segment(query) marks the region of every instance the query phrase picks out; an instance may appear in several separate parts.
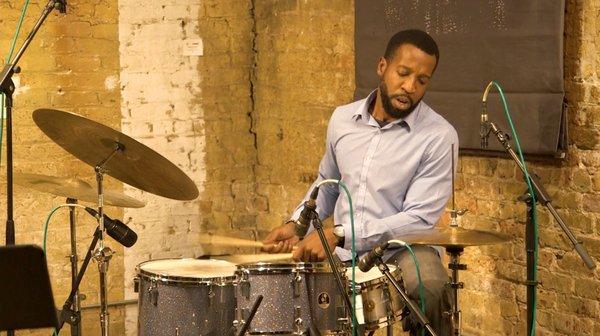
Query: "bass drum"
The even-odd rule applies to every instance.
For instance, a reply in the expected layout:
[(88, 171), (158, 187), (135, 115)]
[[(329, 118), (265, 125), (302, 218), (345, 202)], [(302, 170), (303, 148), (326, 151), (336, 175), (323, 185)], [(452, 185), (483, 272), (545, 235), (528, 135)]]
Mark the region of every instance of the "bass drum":
[(144, 262), (138, 265), (136, 269), (137, 275), (135, 279), (136, 289), (139, 293), (138, 334), (142, 336), (209, 335), (232, 335), (236, 332), (232, 325), (235, 317), (235, 293), (234, 286), (236, 265), (228, 262), (216, 260), (178, 259), (163, 259)]

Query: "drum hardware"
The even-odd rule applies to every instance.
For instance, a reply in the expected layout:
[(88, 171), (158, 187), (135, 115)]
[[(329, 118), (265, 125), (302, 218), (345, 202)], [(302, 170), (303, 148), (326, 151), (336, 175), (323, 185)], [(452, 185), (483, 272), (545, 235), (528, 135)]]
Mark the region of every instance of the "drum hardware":
[[(195, 184), (182, 170), (158, 153), (134, 139), (122, 133), (102, 124), (73, 113), (49, 109), (38, 109), (33, 112), (33, 119), (37, 126), (52, 140), (75, 157), (93, 167), (99, 166), (98, 162), (106, 161), (101, 167), (105, 170), (105, 174), (115, 178), (138, 189), (167, 198), (178, 200), (193, 200), (200, 194)], [(105, 160), (110, 155), (114, 155), (114, 160)]]
[[(526, 172), (525, 166), (521, 163), (520, 159), (510, 145), (510, 137), (493, 122), (485, 120), (485, 125), (487, 129), (486, 137), (493, 133), (509, 155), (517, 165), (523, 174), (525, 180), (528, 174), (536, 200), (547, 208), (570, 241), (584, 263), (590, 270), (596, 267), (595, 261), (590, 257), (586, 248), (574, 235), (560, 216), (552, 204), (552, 200), (535, 173), (530, 175)], [(534, 266), (535, 260), (534, 251), (537, 244), (533, 226), (533, 201), (529, 189), (523, 198), (519, 198), (527, 204), (527, 210), (525, 236), (525, 243), (527, 266), (527, 281), (525, 282), (527, 287), (527, 333), (531, 332), (534, 322), (533, 317), (534, 313), (535, 297), (538, 283), (535, 278), (535, 270)], [(490, 82), (485, 90), (482, 103), (486, 105), (487, 95), (495, 82)]]
[[(405, 307), (400, 297), (395, 291), (381, 272), (376, 267), (367, 272), (357, 271), (356, 281), (356, 285), (359, 289), (355, 308), (358, 325), (365, 330), (369, 330), (374, 332), (378, 329), (385, 327), (391, 327), (392, 324), (403, 319), (407, 314)], [(397, 281), (402, 281), (401, 270), (391, 265), (391, 271)]]
[(79, 286), (89, 263), (92, 258), (92, 255), (101, 234), (99, 226), (94, 232), (93, 239), (88, 249), (85, 257), (82, 263), (82, 265), (73, 284), (71, 291), (64, 304), (59, 316), (59, 326), (57, 329), (57, 334), (62, 328), (65, 322), (73, 326), (72, 329), (76, 329), (77, 325), (80, 324), (80, 311), (72, 309), (74, 301), (78, 292)]
[(113, 129), (75, 114), (51, 109), (39, 109), (33, 112), (33, 118), (38, 127), (51, 139), (64, 149), (79, 159), (93, 167), (96, 176), (97, 188), (98, 219), (100, 231), (97, 248), (93, 255), (94, 259), (97, 263), (100, 276), (100, 301), (101, 305), (100, 320), (102, 335), (107, 336), (109, 328), (109, 315), (107, 303), (107, 275), (109, 262), (114, 252), (104, 244), (103, 234), (105, 231), (103, 207), (104, 209), (105, 194), (103, 186), (104, 175), (109, 175), (137, 188), (164, 197), (180, 200), (190, 200), (196, 198), (199, 193), (197, 188), (191, 179), (175, 165), (159, 154), (131, 138)]
[[(54, 9), (58, 9), (60, 13), (66, 13), (66, 0), (49, 0), (37, 21), (12, 60), (8, 59), (5, 67), (0, 72), (0, 93), (3, 93), (5, 98), (5, 109), (4, 109), (6, 124), (6, 197), (6, 208), (7, 214), (5, 227), (6, 237), (6, 245), (15, 245), (14, 205), (13, 178), (13, 115), (12, 111), (13, 103), (13, 95), (16, 88), (12, 76), (16, 73), (20, 73), (21, 69), (17, 64), (46, 19)], [(14, 335), (14, 330), (8, 330), (8, 336)]]
[[(17, 172), (13, 175), (15, 184), (28, 188), (53, 195), (67, 198), (67, 204), (70, 198), (79, 202), (84, 202), (97, 203), (97, 190), (83, 180), (76, 178), (68, 178), (51, 176), (47, 175)], [(122, 193), (110, 191), (105, 191), (104, 196), (104, 204), (124, 208), (140, 208), (145, 206), (145, 203)]]
[(351, 302), (345, 286), (342, 280), (339, 269), (335, 260), (324, 233), (323, 225), (317, 214), (316, 209), (311, 212), (311, 222), (314, 228), (317, 232), (321, 242), (326, 254), (328, 262), (333, 272), (336, 282), (338, 291), (344, 300), (346, 309), (350, 317), (351, 324), (354, 325), (355, 321), (353, 317), (354, 316), (353, 312), (354, 308)]
[(432, 328), (427, 318), (421, 310), (417, 306), (408, 296), (403, 290), (398, 283), (391, 273), (389, 267), (383, 261), (381, 257), (377, 257), (375, 262), (379, 269), (386, 277), (394, 287), (409, 308), (411, 313), (415, 314), (419, 321), (432, 336), (438, 336)]
[[(345, 306), (336, 289), (335, 281), (328, 263), (301, 263), (293, 262), (285, 264), (265, 263), (260, 263), (238, 265), (235, 273), (240, 280), (236, 289), (237, 315), (237, 321), (244, 320), (245, 314), (258, 295), (264, 295), (263, 302), (252, 323), (247, 329), (250, 334), (322, 335), (329, 335), (346, 330), (346, 325), (342, 324), (342, 317), (347, 317)], [(249, 287), (249, 293), (243, 292)]]
[(141, 263), (136, 268), (137, 276), (139, 283), (139, 298), (138, 305), (139, 309), (138, 330), (140, 336), (159, 335), (173, 335), (178, 328), (180, 335), (236, 335), (242, 319), (238, 318), (236, 323), (235, 294), (237, 279), (234, 273), (235, 265), (228, 262), (217, 260), (175, 259), (160, 259)]
[(234, 325), (241, 325), (240, 332), (239, 330), (238, 336), (244, 336), (247, 331), (250, 324), (254, 318), (255, 315), (263, 299), (263, 295), (258, 295), (258, 296), (254, 303), (246, 320), (241, 320), (240, 322), (236, 321), (234, 321)]

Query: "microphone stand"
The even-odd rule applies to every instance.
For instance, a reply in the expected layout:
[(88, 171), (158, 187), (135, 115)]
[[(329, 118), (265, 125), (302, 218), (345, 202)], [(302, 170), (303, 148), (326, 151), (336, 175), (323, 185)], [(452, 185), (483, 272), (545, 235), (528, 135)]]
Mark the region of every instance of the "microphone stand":
[[(533, 215), (532, 198), (528, 190), (526, 194), (519, 197), (519, 201), (524, 201), (527, 205), (526, 233), (527, 271), (527, 279), (526, 283), (527, 289), (527, 321), (528, 333), (534, 323), (533, 318), (533, 314), (534, 298), (538, 283), (534, 278), (535, 271), (534, 264), (534, 249), (537, 243), (534, 236), (533, 223)], [(535, 174), (530, 174), (531, 182), (535, 195), (536, 200), (547, 208), (571, 242), (583, 261), (589, 269), (594, 269), (596, 265), (584, 246), (576, 238), (566, 225), (551, 203), (551, 199), (538, 178)], [(493, 122), (489, 121), (489, 131), (486, 138), (490, 132), (494, 134), (510, 156), (515, 162), (522, 172), (526, 179), (525, 168), (522, 164), (519, 158), (512, 148), (509, 142), (509, 136), (505, 133)]]
[(390, 271), (388, 266), (384, 263), (381, 257), (375, 257), (375, 263), (378, 267), (378, 268), (386, 277), (389, 280), (406, 303), (412, 313), (416, 315), (420, 322), (432, 336), (438, 336), (432, 328), (428, 319), (402, 289), (392, 275)]
[(316, 211), (312, 209), (311, 214), (311, 221), (313, 226), (318, 233), (321, 243), (324, 249), (327, 256), (327, 259), (335, 277), (338, 290), (345, 302), (347, 311), (350, 315), (351, 326), (355, 324), (353, 311), (354, 309), (347, 291), (334, 258), (331, 250), (328, 243), (323, 229), (323, 225)]
[[(16, 54), (12, 61), (8, 60), (8, 64), (4, 67), (0, 73), (0, 93), (3, 93), (5, 97), (6, 115), (6, 152), (7, 190), (7, 202), (6, 235), (6, 245), (15, 245), (15, 232), (13, 208), (14, 201), (13, 192), (13, 145), (12, 118), (13, 96), (15, 89), (14, 81), (12, 79), (13, 74), (20, 73), (21, 69), (17, 65), (18, 62), (45, 20), (53, 9), (57, 9), (62, 13), (66, 12), (66, 0), (50, 0), (42, 12), (40, 17)], [(8, 330), (6, 335), (10, 336), (14, 335), (14, 330)]]
[(92, 257), (92, 254), (102, 233), (102, 232), (98, 226), (94, 233), (93, 238), (83, 262), (80, 270), (77, 274), (77, 277), (73, 283), (71, 291), (64, 304), (62, 310), (59, 315), (59, 326), (56, 331), (58, 335), (65, 322), (69, 323), (73, 328), (79, 328), (81, 319), (81, 312), (71, 308), (75, 301), (79, 301), (77, 297), (79, 286), (89, 263)]

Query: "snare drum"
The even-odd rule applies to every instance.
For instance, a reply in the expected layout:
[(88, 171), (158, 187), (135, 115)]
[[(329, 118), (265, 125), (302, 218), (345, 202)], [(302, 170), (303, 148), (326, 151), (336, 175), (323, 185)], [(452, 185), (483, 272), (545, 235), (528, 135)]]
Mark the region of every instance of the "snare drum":
[[(370, 271), (365, 273), (356, 268), (356, 275), (357, 293), (355, 311), (358, 324), (365, 329), (370, 330), (375, 330), (392, 324), (401, 320), (405, 316), (403, 300), (400, 295), (389, 281), (386, 276), (382, 274), (378, 268), (374, 267)], [(394, 278), (402, 287), (402, 282), (401, 271), (393, 265), (388, 265)], [(347, 268), (347, 279), (351, 279), (351, 268)], [(350, 289), (350, 296), (352, 294)]]
[(246, 320), (257, 297), (263, 294), (263, 299), (248, 329), (249, 334), (292, 334), (296, 335), (305, 334), (311, 325), (323, 335), (330, 335), (342, 333), (347, 326), (348, 320), (343, 299), (339, 294), (332, 271), (326, 263), (256, 263), (237, 266), (236, 273), (239, 281), (236, 291), (237, 311), (236, 315), (238, 320)]
[(136, 267), (137, 277), (135, 278), (136, 288), (139, 293), (138, 335), (166, 335), (232, 335), (234, 330), (232, 329), (235, 316), (235, 303), (234, 280), (235, 265), (225, 261), (215, 260), (180, 259), (164, 259), (144, 262)]

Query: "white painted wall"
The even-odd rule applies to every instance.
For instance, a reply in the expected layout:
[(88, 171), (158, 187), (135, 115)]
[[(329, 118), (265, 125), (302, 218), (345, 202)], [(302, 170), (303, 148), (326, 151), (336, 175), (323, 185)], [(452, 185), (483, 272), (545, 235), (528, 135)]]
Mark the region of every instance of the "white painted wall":
[[(197, 24), (201, 4), (199, 0), (168, 0), (159, 2), (130, 0), (119, 0), (120, 82), (122, 93), (121, 109), (122, 117), (122, 131), (160, 153), (177, 165), (193, 179), (202, 194), (202, 185), (205, 180), (204, 167), (204, 154), (203, 113), (198, 103), (201, 78), (197, 70), (198, 56), (186, 46), (199, 39)], [(125, 209), (124, 221), (136, 231), (139, 238), (137, 244), (125, 251), (125, 299), (137, 298), (137, 294), (133, 292), (133, 281), (136, 266), (141, 262), (153, 259), (197, 256), (202, 254), (201, 248), (189, 233), (199, 231), (200, 225), (199, 207), (197, 201), (182, 202), (170, 200), (126, 186), (124, 191), (129, 195), (148, 202), (145, 208), (139, 209)], [(137, 306), (129, 306), (126, 315), (126, 335), (137, 335)]]

